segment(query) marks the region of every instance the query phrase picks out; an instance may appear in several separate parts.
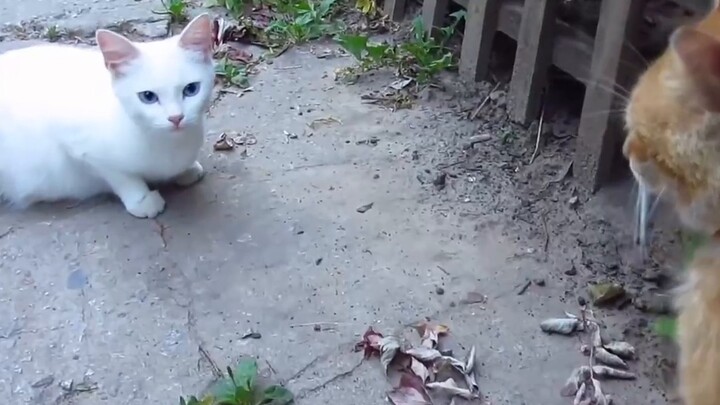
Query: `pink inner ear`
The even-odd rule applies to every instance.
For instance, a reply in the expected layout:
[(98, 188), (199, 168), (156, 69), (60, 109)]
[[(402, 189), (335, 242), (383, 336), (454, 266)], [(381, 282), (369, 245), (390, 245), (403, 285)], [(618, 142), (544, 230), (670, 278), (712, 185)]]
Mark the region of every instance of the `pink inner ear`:
[(202, 52), (208, 57), (212, 49), (214, 38), (214, 26), (212, 18), (207, 14), (202, 14), (191, 21), (180, 35), (179, 43), (182, 48), (189, 50)]
[(139, 56), (139, 50), (126, 38), (109, 30), (98, 30), (96, 34), (96, 39), (99, 47), (103, 55), (106, 66), (110, 69), (115, 70), (121, 66), (130, 62)]
[(709, 35), (694, 29), (688, 28), (680, 28), (672, 36), (670, 42), (672, 47), (686, 66), (693, 72), (703, 74), (709, 74), (720, 79), (720, 41)]

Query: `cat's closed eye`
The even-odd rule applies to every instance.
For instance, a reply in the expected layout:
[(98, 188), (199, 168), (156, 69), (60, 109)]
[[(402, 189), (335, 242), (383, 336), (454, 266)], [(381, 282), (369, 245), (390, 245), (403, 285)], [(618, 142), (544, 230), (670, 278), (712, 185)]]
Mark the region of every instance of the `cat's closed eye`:
[(200, 87), (200, 82), (194, 82), (187, 84), (183, 90), (183, 96), (186, 97), (191, 97), (197, 95), (199, 91)]
[(159, 101), (158, 95), (151, 91), (143, 91), (138, 93), (138, 96), (141, 102), (145, 104), (153, 104)]

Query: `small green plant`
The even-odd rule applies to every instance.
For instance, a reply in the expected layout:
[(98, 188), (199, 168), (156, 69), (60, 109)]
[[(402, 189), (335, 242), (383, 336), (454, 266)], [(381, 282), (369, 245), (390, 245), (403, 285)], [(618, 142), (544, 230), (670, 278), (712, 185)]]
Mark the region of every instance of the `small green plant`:
[[(212, 5), (226, 8), (232, 16), (237, 17), (241, 16), (245, 10), (246, 5), (251, 0), (215, 0)], [(252, 3), (255, 4), (255, 2)]]
[(227, 368), (228, 377), (220, 380), (213, 390), (213, 394), (208, 395), (199, 400), (194, 395), (187, 399), (180, 397), (180, 405), (287, 405), (293, 402), (293, 394), (285, 388), (278, 385), (272, 385), (265, 388), (259, 387), (257, 383), (258, 366), (254, 359), (245, 359), (239, 363), (235, 369)]
[(662, 337), (673, 340), (676, 338), (677, 330), (677, 322), (675, 318), (669, 317), (661, 317), (655, 321), (654, 326), (654, 330), (656, 334)]
[(375, 15), (377, 9), (376, 0), (356, 0), (356, 8), (366, 15), (371, 16)]
[(174, 24), (185, 22), (187, 19), (187, 13), (188, 5), (186, 0), (161, 0), (161, 3), (164, 9), (163, 11), (154, 12), (157, 14), (168, 15), (170, 18), (171, 23), (176, 23)]
[(320, 38), (327, 35), (333, 35), (340, 31), (340, 26), (336, 23), (330, 21), (336, 4), (339, 0), (276, 0), (267, 2), (281, 14), (266, 28), (266, 34), (271, 44), (280, 45), (297, 44)]
[(61, 31), (57, 25), (52, 25), (47, 28), (45, 35), (48, 41), (53, 42), (57, 42), (62, 36), (62, 35)]
[(338, 36), (337, 40), (342, 47), (360, 62), (360, 70), (365, 71), (386, 67), (398, 67), (403, 75), (415, 77), (420, 84), (430, 82), (439, 72), (452, 68), (455, 62), (452, 53), (446, 46), (447, 42), (455, 32), (457, 25), (465, 18), (465, 12), (461, 11), (452, 14), (453, 21), (449, 26), (439, 29), (439, 38), (433, 37), (426, 29), (420, 16), (413, 21), (410, 41), (397, 45), (370, 42), (368, 36), (345, 34)]
[(226, 83), (228, 84), (237, 86), (241, 88), (245, 88), (249, 86), (249, 83), (246, 66), (232, 63), (226, 56), (225, 58), (220, 59), (216, 65), (216, 75), (223, 77)]

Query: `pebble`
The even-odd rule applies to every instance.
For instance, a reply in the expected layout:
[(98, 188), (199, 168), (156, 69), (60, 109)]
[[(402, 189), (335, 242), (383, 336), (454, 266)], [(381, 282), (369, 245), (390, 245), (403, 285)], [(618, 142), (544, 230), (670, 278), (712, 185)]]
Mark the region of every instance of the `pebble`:
[(437, 286), (439, 287), (436, 287), (435, 291), (437, 295), (443, 295), (445, 292), (444, 288)]

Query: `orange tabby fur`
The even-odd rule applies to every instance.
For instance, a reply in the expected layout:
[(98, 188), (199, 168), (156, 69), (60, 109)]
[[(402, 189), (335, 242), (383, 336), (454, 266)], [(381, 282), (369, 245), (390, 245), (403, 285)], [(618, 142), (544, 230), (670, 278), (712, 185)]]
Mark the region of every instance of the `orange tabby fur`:
[(669, 48), (641, 77), (632, 92), (626, 113), (628, 132), (623, 151), (638, 182), (654, 193), (661, 193), (673, 202), (682, 222), (691, 229), (711, 235), (720, 230), (720, 8), (716, 7), (706, 18), (693, 27), (683, 27), (674, 33)]
[(680, 393), (686, 405), (720, 405), (720, 9), (716, 0), (714, 10), (695, 26), (681, 28), (673, 34), (668, 50), (643, 74), (632, 92), (626, 113), (628, 133), (623, 149), (636, 179), (643, 189), (662, 194), (672, 202), (683, 224), (694, 230), (714, 235), (709, 244), (697, 252), (688, 269), (688, 280), (678, 298), (678, 343), (680, 347)]
[(679, 297), (678, 340), (680, 347), (680, 393), (686, 405), (720, 405), (720, 240), (714, 238), (710, 244), (697, 252), (688, 269), (688, 280)]

